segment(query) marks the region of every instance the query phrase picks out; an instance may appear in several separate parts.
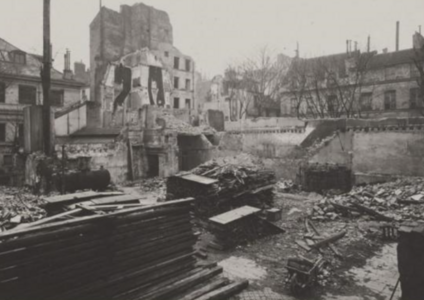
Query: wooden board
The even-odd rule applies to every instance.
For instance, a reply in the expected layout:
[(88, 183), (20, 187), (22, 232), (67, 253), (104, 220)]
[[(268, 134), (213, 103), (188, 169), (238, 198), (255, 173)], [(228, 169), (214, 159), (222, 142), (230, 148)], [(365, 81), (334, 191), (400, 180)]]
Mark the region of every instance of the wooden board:
[(87, 192), (74, 193), (62, 195), (60, 195), (44, 198), (45, 201), (51, 204), (58, 204), (63, 203), (80, 200), (84, 200), (93, 198), (98, 197), (115, 196), (124, 194), (121, 192), (100, 192), (102, 193), (91, 191), (85, 191)]
[(248, 206), (244, 206), (239, 208), (238, 208), (219, 215), (213, 217), (209, 219), (209, 221), (220, 224), (221, 225), (225, 225), (250, 215), (252, 215), (260, 211), (260, 209), (254, 207)]
[(210, 185), (214, 183), (218, 182), (218, 180), (209, 178), (204, 176), (201, 176), (193, 174), (189, 174), (180, 176), (179, 177), (186, 180), (195, 182), (201, 184), (206, 185)]

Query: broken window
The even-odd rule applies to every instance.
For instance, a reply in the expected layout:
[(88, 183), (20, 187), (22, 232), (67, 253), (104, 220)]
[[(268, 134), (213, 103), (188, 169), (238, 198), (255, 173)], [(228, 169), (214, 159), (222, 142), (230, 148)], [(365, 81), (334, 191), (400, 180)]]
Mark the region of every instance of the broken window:
[(179, 69), (179, 57), (174, 57), (174, 69)]
[(0, 142), (5, 142), (6, 140), (6, 124), (4, 123), (0, 123)]
[(186, 99), (185, 102), (185, 108), (190, 109), (191, 107), (191, 100), (190, 99)]
[(179, 88), (179, 78), (178, 77), (174, 77), (174, 88), (177, 89)]
[(416, 108), (418, 108), (422, 106), (422, 103), (420, 89), (418, 88), (411, 88), (410, 91), (410, 107), (411, 109)]
[(32, 86), (23, 85), (19, 85), (19, 103), (22, 104), (31, 104), (35, 105), (36, 103), (36, 87)]
[(6, 94), (6, 86), (4, 82), (0, 82), (0, 103), (5, 103), (6, 101), (5, 102)]
[(169, 52), (167, 51), (164, 52), (165, 57), (169, 57)]
[(389, 110), (396, 109), (396, 91), (392, 90), (388, 91), (386, 91), (384, 95), (384, 108), (385, 110)]
[(297, 113), (297, 109), (298, 105), (297, 104), (297, 100), (296, 98), (292, 98), (290, 101), (290, 112), (292, 115), (296, 115)]
[(190, 79), (186, 79), (185, 86), (186, 90), (189, 91), (191, 87), (191, 84)]
[(173, 106), (174, 109), (178, 109), (179, 107), (179, 98), (175, 97), (174, 99)]
[(191, 63), (189, 59), (186, 59), (185, 62), (185, 67), (186, 71), (190, 71), (190, 67)]
[(360, 97), (360, 109), (363, 111), (367, 111), (372, 110), (372, 93), (362, 93)]
[(50, 93), (50, 102), (52, 106), (63, 106), (64, 100), (64, 91), (62, 90), (51, 90)]

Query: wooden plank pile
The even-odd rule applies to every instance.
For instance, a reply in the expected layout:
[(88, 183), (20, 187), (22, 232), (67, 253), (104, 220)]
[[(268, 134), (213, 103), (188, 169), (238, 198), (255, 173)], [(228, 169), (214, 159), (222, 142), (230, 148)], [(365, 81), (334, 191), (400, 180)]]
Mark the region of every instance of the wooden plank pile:
[[(196, 206), (196, 213), (198, 217), (206, 219), (210, 217), (245, 205), (249, 205), (261, 208), (272, 206), (274, 194), (273, 189), (276, 181), (274, 172), (255, 166), (247, 166), (232, 164), (223, 165), (215, 161), (211, 161), (199, 166), (188, 174), (182, 173), (168, 178), (167, 183), (167, 199), (170, 200), (187, 197), (193, 197), (197, 199)], [(198, 179), (188, 176), (197, 175)]]
[[(215, 264), (201, 266), (196, 262), (194, 247), (197, 240), (197, 234), (193, 232), (192, 219), (193, 199), (189, 198), (155, 205), (118, 210), (108, 213), (75, 216), (69, 220), (61, 220), (52, 216), (43, 224), (39, 223), (22, 228), (17, 228), (0, 234), (0, 299), (62, 300), (71, 299), (172, 299), (227, 299), (247, 286), (247, 282), (232, 282), (214, 279), (223, 270)], [(73, 215), (69, 212), (61, 213), (62, 217), (67, 214)]]
[(220, 250), (227, 250), (234, 247), (270, 234), (282, 233), (284, 230), (262, 218), (258, 214), (260, 213), (260, 209), (248, 206), (245, 206), (232, 210), (209, 219), (208, 230), (215, 236), (209, 243), (209, 247)]

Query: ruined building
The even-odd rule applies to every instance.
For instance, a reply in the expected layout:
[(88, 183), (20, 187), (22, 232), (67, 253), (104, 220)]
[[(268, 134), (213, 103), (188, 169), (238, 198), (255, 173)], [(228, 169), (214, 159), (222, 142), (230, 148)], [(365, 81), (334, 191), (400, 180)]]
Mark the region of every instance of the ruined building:
[[(111, 64), (117, 65), (119, 75), (113, 81), (113, 85), (124, 92), (113, 95), (115, 106), (112, 112), (116, 111), (119, 106), (125, 115), (145, 104), (139, 95), (143, 93), (151, 94), (155, 92), (150, 89), (168, 85), (164, 77), (169, 78), (170, 88), (167, 101), (160, 96), (161, 101), (156, 103), (151, 98), (148, 104), (178, 109), (185, 108), (190, 109), (196, 107), (194, 101), (194, 77), (195, 66), (192, 58), (181, 53), (173, 44), (173, 36), (172, 27), (168, 14), (139, 2), (132, 6), (122, 5), (119, 13), (103, 6), (90, 25), (90, 51), (91, 103), (89, 108), (88, 117), (90, 127), (110, 127), (111, 110), (109, 105), (110, 101), (102, 91), (105, 87), (106, 77), (110, 79), (109, 73)], [(125, 65), (128, 60), (123, 60), (128, 54), (142, 53), (148, 56), (148, 60), (144, 59), (143, 65), (147, 67), (147, 72), (140, 70), (133, 73), (129, 69), (133, 68), (135, 64)], [(151, 82), (146, 87), (139, 82)], [(117, 119), (122, 119), (121, 115), (117, 115)], [(113, 124), (123, 124), (118, 121)], [(133, 93), (135, 88), (137, 93)]]

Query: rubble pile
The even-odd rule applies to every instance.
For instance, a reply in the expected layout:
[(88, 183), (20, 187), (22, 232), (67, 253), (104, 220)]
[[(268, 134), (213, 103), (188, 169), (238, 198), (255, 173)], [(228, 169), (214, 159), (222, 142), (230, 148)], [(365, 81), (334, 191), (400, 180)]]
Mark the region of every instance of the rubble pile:
[(13, 228), (19, 224), (31, 222), (41, 219), (46, 216), (46, 211), (40, 207), (42, 200), (38, 197), (22, 189), (7, 187), (1, 187), (0, 192), (0, 231), (4, 231)]
[(395, 181), (379, 184), (355, 187), (348, 193), (340, 195), (327, 197), (321, 200), (315, 205), (310, 213), (313, 220), (334, 220), (341, 217), (364, 217), (377, 220), (390, 222), (394, 221), (398, 222), (411, 221), (422, 219), (424, 212), (424, 178), (403, 178)]
[(272, 205), (274, 194), (273, 189), (276, 181), (274, 173), (261, 167), (251, 165), (247, 166), (236, 164), (227, 164), (220, 161), (213, 160), (199, 166), (189, 173), (215, 180), (215, 183), (207, 185), (187, 180), (182, 177), (185, 173), (181, 173), (167, 179), (167, 200), (194, 197), (200, 201), (196, 201), (198, 216), (207, 218), (230, 210), (241, 206), (248, 205), (260, 208), (264, 208)]

